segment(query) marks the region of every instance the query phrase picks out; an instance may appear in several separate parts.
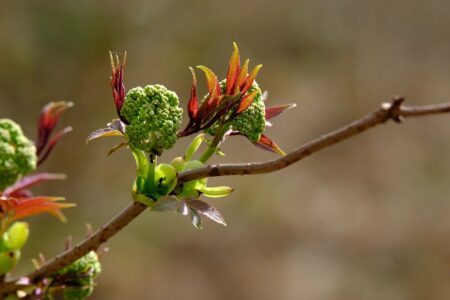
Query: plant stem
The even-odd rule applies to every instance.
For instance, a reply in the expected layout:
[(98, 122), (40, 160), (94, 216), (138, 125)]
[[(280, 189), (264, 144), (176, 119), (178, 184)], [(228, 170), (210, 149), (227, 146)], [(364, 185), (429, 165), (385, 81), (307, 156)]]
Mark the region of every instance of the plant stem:
[(212, 141), (208, 146), (204, 153), (201, 155), (199, 159), (202, 163), (206, 163), (212, 155), (216, 152), (218, 147), (222, 140), (225, 134), (228, 130), (230, 126), (229, 122), (220, 125), (216, 132)]
[(155, 170), (157, 163), (157, 156), (154, 154), (150, 154), (148, 160), (148, 168), (146, 176), (145, 186), (144, 187), (144, 191), (151, 193), (152, 191), (154, 184)]

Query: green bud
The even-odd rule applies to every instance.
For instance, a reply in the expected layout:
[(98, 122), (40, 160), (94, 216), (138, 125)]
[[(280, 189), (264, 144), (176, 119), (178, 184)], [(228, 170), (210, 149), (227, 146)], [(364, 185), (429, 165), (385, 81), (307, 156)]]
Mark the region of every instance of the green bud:
[(157, 199), (163, 196), (167, 195), (176, 187), (177, 183), (177, 171), (172, 165), (168, 164), (161, 164), (156, 167), (154, 180), (155, 192), (157, 196)]
[(177, 172), (181, 172), (184, 168), (186, 163), (186, 160), (182, 157), (176, 157), (171, 161), (171, 165), (174, 167)]
[(20, 259), (21, 254), (20, 250), (12, 250), (8, 251), (0, 252), (0, 275), (4, 275), (9, 272), (10, 272)]
[(24, 222), (16, 222), (12, 224), (4, 235), (4, 243), (7, 248), (12, 250), (15, 249), (19, 250), (24, 246), (27, 241), (29, 234), (29, 228), (28, 223)]
[(143, 187), (145, 184), (145, 180), (142, 176), (138, 176), (135, 180), (132, 187), (132, 197), (134, 201), (142, 203), (146, 205), (146, 206), (150, 206), (153, 204), (154, 200), (147, 196), (142, 193)]

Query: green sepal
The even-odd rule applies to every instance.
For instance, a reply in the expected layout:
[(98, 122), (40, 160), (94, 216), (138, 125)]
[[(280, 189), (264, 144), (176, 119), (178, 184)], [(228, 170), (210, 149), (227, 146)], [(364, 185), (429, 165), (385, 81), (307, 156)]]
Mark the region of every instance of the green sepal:
[(137, 177), (134, 183), (133, 182), (132, 193), (132, 197), (134, 201), (139, 202), (147, 206), (151, 206), (153, 203), (154, 201), (155, 200), (141, 193), (139, 188), (137, 187), (140, 185), (146, 184), (144, 183), (146, 182), (142, 183), (142, 177)]
[(186, 164), (186, 160), (182, 157), (176, 157), (171, 161), (171, 165), (174, 167), (177, 172), (179, 172), (183, 171)]
[(8, 251), (0, 252), (0, 275), (4, 275), (12, 270), (17, 263), (20, 259), (21, 254), (20, 250), (12, 250)]
[(198, 190), (204, 195), (211, 198), (217, 198), (224, 197), (230, 194), (234, 189), (230, 187), (226, 186), (210, 187), (206, 187), (206, 186)]

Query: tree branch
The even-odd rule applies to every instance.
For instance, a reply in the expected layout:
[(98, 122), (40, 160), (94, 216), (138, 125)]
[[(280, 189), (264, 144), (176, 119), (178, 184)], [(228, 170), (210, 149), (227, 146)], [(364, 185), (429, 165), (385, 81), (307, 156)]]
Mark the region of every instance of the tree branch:
[[(384, 103), (380, 109), (352, 123), (309, 142), (283, 157), (265, 162), (233, 164), (219, 164), (180, 173), (178, 178), (180, 183), (206, 177), (233, 175), (246, 175), (267, 173), (282, 169), (322, 149), (329, 147), (352, 137), (389, 120), (399, 123), (402, 118), (432, 115), (450, 112), (450, 102), (436, 105), (412, 106), (402, 106), (403, 98), (397, 97), (389, 103)], [(49, 276), (54, 272), (68, 265), (89, 252), (96, 249), (119, 231), (146, 209), (146, 205), (136, 202), (131, 204), (115, 217), (90, 236), (72, 248), (62, 253), (48, 261), (37, 270), (26, 275), (32, 282), (37, 282), (41, 279)], [(16, 280), (6, 281), (2, 288), (3, 293), (7, 294), (20, 289), (20, 285), (15, 284)]]
[[(74, 247), (64, 252), (49, 260), (37, 270), (24, 276), (29, 278), (31, 282), (35, 283), (68, 265), (93, 250), (96, 250), (99, 246), (107, 241), (129, 223), (139, 215), (148, 207), (143, 204), (138, 202), (133, 202), (107, 223), (102, 226), (94, 233), (79, 243)], [(5, 295), (20, 289), (20, 285), (15, 284), (16, 280), (12, 280), (5, 283), (2, 290)]]
[(402, 118), (441, 114), (450, 112), (450, 103), (446, 103), (434, 105), (416, 106), (402, 106), (403, 98), (399, 97), (393, 99), (391, 103), (383, 103), (380, 109), (356, 121), (341, 128), (319, 137), (303, 145), (297, 149), (283, 157), (265, 162), (251, 163), (227, 164), (217, 164), (180, 173), (179, 176), (179, 181), (183, 182), (206, 177), (224, 176), (231, 175), (246, 175), (267, 173), (276, 171), (284, 168), (322, 149), (329, 147), (363, 132), (378, 125), (390, 120), (400, 123)]

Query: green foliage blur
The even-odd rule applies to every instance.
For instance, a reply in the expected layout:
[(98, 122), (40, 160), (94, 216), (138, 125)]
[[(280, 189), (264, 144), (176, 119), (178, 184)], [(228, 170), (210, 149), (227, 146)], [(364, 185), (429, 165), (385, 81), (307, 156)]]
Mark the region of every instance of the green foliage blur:
[[(129, 153), (121, 150), (109, 157), (104, 156), (115, 143), (112, 139), (85, 145), (86, 135), (116, 116), (109, 79), (110, 69), (108, 50), (128, 53), (125, 75), (126, 89), (159, 83), (176, 92), (184, 109), (189, 96), (192, 77), (187, 66), (208, 65), (224, 79), (232, 41), (237, 41), (243, 57), (250, 57), (252, 64), (265, 64), (257, 78), (261, 89), (269, 91), (268, 105), (297, 102), (298, 107), (282, 115), (267, 132), (287, 152), (316, 137), (378, 108), (380, 103), (397, 94), (405, 95), (408, 104), (428, 104), (450, 100), (450, 54), (448, 0), (419, 1), (389, 0), (375, 1), (290, 0), (274, 1), (143, 1), (53, 1), (3, 1), (0, 16), (0, 118), (8, 117), (20, 124), (28, 137), (35, 138), (40, 108), (49, 101), (62, 99), (75, 102), (75, 107), (63, 116), (64, 122), (76, 130), (61, 141), (40, 171), (67, 173), (68, 180), (37, 188), (36, 194), (64, 196), (79, 206), (65, 212), (70, 222), (65, 226), (46, 216), (30, 217), (30, 236), (14, 275), (33, 269), (30, 259), (41, 252), (49, 258), (64, 249), (64, 240), (69, 233), (77, 241), (85, 236), (85, 224), (90, 222), (95, 229), (131, 202), (130, 187), (135, 175), (133, 159)], [(203, 300), (254, 299), (383, 299), (388, 300), (449, 299), (450, 212), (450, 133), (447, 116), (412, 119), (401, 125), (388, 124), (317, 154), (285, 170), (265, 175), (211, 179), (211, 184), (232, 186), (236, 189), (230, 197), (209, 201), (224, 214), (228, 228), (210, 223), (203, 231), (194, 230), (187, 219), (175, 214), (145, 213), (108, 243), (109, 251), (101, 257), (103, 270), (91, 299), (190, 299)], [(243, 137), (232, 137), (223, 146), (226, 158), (214, 157), (213, 162), (244, 162), (270, 159), (277, 156), (258, 150)], [(173, 157), (182, 155), (191, 139), (184, 138), (164, 154), (160, 162), (170, 162)], [(199, 79), (199, 89), (205, 90), (204, 82)]]

